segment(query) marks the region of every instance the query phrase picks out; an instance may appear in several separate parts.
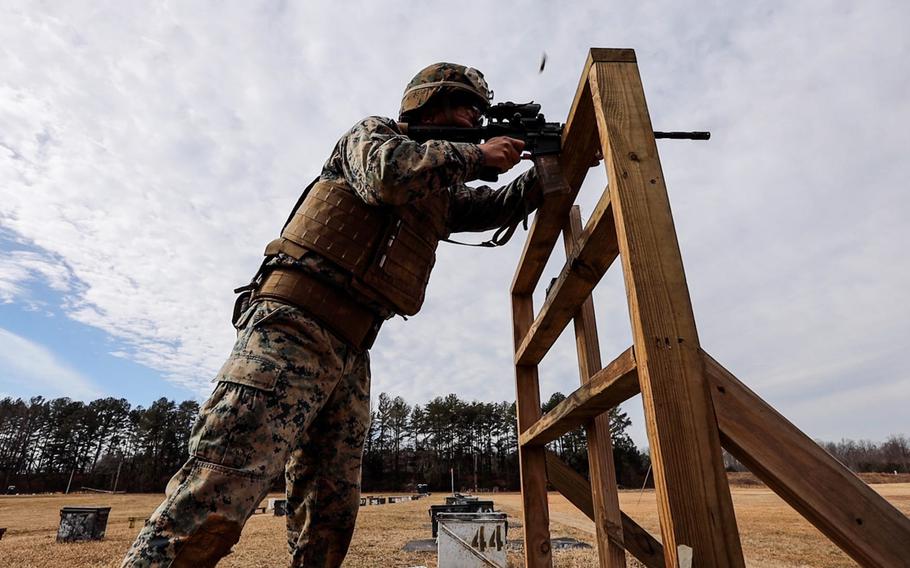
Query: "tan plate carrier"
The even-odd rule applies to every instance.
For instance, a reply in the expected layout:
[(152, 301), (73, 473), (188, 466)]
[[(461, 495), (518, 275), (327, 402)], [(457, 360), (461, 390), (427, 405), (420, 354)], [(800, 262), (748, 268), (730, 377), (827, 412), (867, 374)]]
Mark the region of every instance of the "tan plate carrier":
[[(450, 198), (446, 191), (400, 207), (368, 205), (345, 184), (320, 180), (312, 186), (282, 232), (282, 236), (268, 244), (265, 251), (267, 257), (283, 253), (298, 260), (311, 251), (331, 261), (350, 275), (347, 287), (370, 301), (403, 315), (415, 315), (422, 305), (429, 277), (435, 262), (435, 251), (440, 239), (447, 237), (446, 222)], [(277, 268), (266, 273), (255, 297), (272, 297), (293, 303), (311, 314), (353, 345), (365, 349), (371, 345), (383, 320), (345, 291), (326, 284), (306, 273), (293, 269)]]

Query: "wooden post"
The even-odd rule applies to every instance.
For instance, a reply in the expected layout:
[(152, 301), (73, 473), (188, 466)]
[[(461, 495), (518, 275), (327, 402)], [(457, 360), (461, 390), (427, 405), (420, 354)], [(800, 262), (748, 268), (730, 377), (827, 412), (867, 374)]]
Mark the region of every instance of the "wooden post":
[(117, 487), (118, 486), (119, 478), (124, 459), (125, 458), (121, 457), (121, 461), (119, 462), (117, 471), (115, 477), (112, 490), (112, 493), (116, 493)]
[(628, 56), (628, 50), (603, 50), (591, 68), (589, 80), (609, 183), (610, 200), (616, 224), (654, 473), (666, 566), (678, 567), (678, 546), (693, 548), (693, 567), (744, 567), (744, 562), (728, 486), (722, 462), (720, 442), (712, 403), (705, 381), (696, 328), (653, 132), (635, 58)]
[[(523, 446), (518, 444), (523, 506), (525, 568), (552, 567), (552, 554), (550, 542), (545, 448), (541, 446)], [(513, 285), (512, 295), (514, 346), (517, 351), (534, 321), (532, 293), (543, 267), (537, 265), (546, 259), (539, 256), (543, 251), (544, 246), (533, 246), (530, 236), (522, 255)], [(535, 218), (534, 227), (539, 231), (549, 232), (556, 218), (552, 213), (563, 208), (570, 193), (562, 174), (559, 162), (554, 156), (544, 156), (535, 159), (535, 166), (545, 201)], [(516, 400), (518, 436), (537, 422), (541, 415), (538, 369), (536, 364), (516, 365)], [(527, 276), (529, 267), (533, 275)], [(520, 286), (515, 283), (525, 281)]]
[[(523, 508), (523, 521), (525, 560), (526, 568), (552, 567), (552, 557), (550, 541), (545, 450), (544, 446), (531, 446), (523, 447), (518, 445)], [(536, 366), (516, 366), (516, 403), (518, 430), (519, 435), (537, 421), (541, 415), (538, 371)], [(514, 339), (517, 348), (533, 321), (533, 303), (530, 295), (512, 295)]]
[(65, 492), (65, 495), (68, 495), (70, 491), (71, 486), (75, 471), (75, 466), (74, 464), (72, 471), (71, 469), (71, 474), (68, 481)]
[[(586, 426), (587, 443), (599, 562), (601, 568), (626, 567), (621, 513), (620, 509), (608, 413), (602, 413)], [(602, 366), (593, 301), (590, 295), (582, 304), (574, 319), (574, 325), (581, 385), (587, 383)], [(572, 206), (567, 225), (564, 230), (564, 243), (567, 257), (572, 254), (581, 236), (582, 226), (579, 206)]]

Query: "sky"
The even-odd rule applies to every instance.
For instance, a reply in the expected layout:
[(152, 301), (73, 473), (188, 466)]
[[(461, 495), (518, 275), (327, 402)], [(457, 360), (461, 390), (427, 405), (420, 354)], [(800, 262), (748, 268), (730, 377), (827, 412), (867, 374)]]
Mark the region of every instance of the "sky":
[[(144, 407), (159, 397), (203, 400), (232, 344), (232, 289), (248, 281), (304, 186), (317, 174), (339, 136), (366, 115), (396, 116), (403, 87), (420, 68), (438, 60), (464, 63), (482, 69), (498, 100), (538, 101), (549, 120), (565, 122), (589, 47), (635, 48), (653, 125), (659, 130), (711, 130), (710, 142), (658, 142), (702, 347), (814, 439), (884, 439), (891, 434), (909, 434), (910, 372), (904, 352), (910, 338), (910, 260), (905, 243), (909, 240), (910, 118), (910, 3), (894, 1), (715, 2), (366, 2), (6, 2), (0, 6), (0, 375), (0, 396), (124, 397)], [(509, 245), (495, 251), (442, 244), (424, 309), (417, 317), (389, 321), (372, 351), (373, 397), (384, 391), (416, 404), (453, 392), (468, 400), (498, 401), (514, 399), (509, 287), (524, 239), (520, 231)], [(619, 262), (593, 293), (603, 359), (609, 362), (632, 343)], [(542, 399), (578, 388), (575, 348), (570, 326), (540, 366)], [(607, 184), (600, 166), (591, 170), (577, 200), (586, 218)], [(636, 444), (647, 446), (639, 397), (625, 403)], [(541, 281), (557, 275), (564, 260), (559, 245)]]

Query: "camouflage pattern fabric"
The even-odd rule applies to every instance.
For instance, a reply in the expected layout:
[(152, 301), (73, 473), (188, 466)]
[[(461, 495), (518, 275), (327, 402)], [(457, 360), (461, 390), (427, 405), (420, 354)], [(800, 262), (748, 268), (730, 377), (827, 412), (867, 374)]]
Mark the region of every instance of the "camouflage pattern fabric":
[(323, 170), (323, 178), (331, 181), (346, 182), (370, 205), (401, 205), (421, 199), (478, 177), (483, 163), (483, 153), (476, 144), (436, 140), (418, 143), (400, 133), (395, 122), (385, 117), (368, 117), (356, 125), (340, 139)]
[[(467, 186), (465, 182), (476, 179), (483, 164), (483, 156), (476, 144), (430, 141), (420, 144), (401, 134), (395, 121), (384, 117), (372, 116), (359, 122), (340, 138), (322, 169), (319, 179), (347, 184), (367, 203), (379, 206), (401, 204), (419, 200), (439, 192), (452, 193), (446, 225), (449, 233), (486, 231), (513, 223), (538, 207), (541, 197), (535, 168), (531, 168), (511, 182), (497, 189), (485, 185)], [(329, 284), (346, 290), (360, 302), (382, 316), (390, 317), (395, 313), (387, 307), (377, 304), (349, 287), (350, 276), (316, 253), (307, 253), (298, 260), (282, 255), (270, 260), (268, 264), (295, 267), (307, 272)]]
[[(435, 140), (419, 143), (401, 134), (395, 121), (384, 117), (373, 116), (360, 121), (338, 141), (321, 173), (321, 179), (349, 184), (366, 203), (373, 205), (400, 205), (417, 201), (438, 192), (451, 192), (456, 205), (450, 212), (448, 221), (452, 232), (467, 230), (477, 231), (497, 228), (519, 209), (522, 195), (531, 193), (536, 187), (536, 174), (533, 168), (499, 190), (494, 190), (488, 186), (468, 187), (464, 183), (477, 179), (484, 164), (482, 150), (475, 144)], [(475, 213), (486, 212), (486, 222), (481, 224), (469, 222), (458, 214), (468, 207)]]
[(150, 517), (123, 562), (124, 567), (212, 567), (238, 541), (242, 527), (266, 495), (273, 479), (284, 470), (288, 491), (288, 544), (292, 566), (339, 567), (348, 549), (358, 509), (362, 448), (369, 423), (369, 353), (355, 351), (294, 307), (273, 300), (253, 303), (238, 323), (240, 331), (232, 353), (216, 378), (219, 384), (202, 408), (191, 435), (189, 460), (168, 483), (165, 500)]
[(458, 64), (443, 62), (428, 65), (417, 73), (407, 85), (403, 95), (399, 113), (399, 117), (403, 120), (409, 114), (425, 105), (433, 97), (439, 93), (457, 91), (468, 93), (476, 98), (478, 105), (483, 109), (489, 107), (493, 94), (486, 81), (482, 72), (478, 70)]
[[(216, 377), (217, 387), (202, 408), (191, 437), (189, 459), (168, 484), (165, 499), (145, 525), (124, 560), (123, 567), (212, 567), (238, 541), (242, 527), (267, 493), (272, 480), (284, 470), (287, 483), (287, 527), (291, 566), (338, 567), (345, 557), (358, 511), (362, 449), (369, 422), (369, 353), (356, 351), (297, 308), (275, 301), (257, 301), (237, 320), (238, 338), (231, 355)], [(484, 160), (477, 145), (437, 141), (419, 144), (399, 133), (395, 120), (372, 116), (357, 124), (339, 140), (321, 173), (322, 179), (346, 182), (367, 203), (379, 206), (405, 204), (443, 191), (452, 193), (446, 222), (450, 232), (489, 230), (510, 223), (524, 214), (529, 201), (534, 209), (539, 199), (533, 168), (498, 191), (486, 186), (466, 187), (465, 182), (476, 179)], [(299, 260), (280, 255), (268, 261), (301, 269), (344, 289), (350, 277), (325, 258), (309, 253)], [(381, 314), (392, 315), (387, 308), (372, 304), (349, 289), (350, 294)]]

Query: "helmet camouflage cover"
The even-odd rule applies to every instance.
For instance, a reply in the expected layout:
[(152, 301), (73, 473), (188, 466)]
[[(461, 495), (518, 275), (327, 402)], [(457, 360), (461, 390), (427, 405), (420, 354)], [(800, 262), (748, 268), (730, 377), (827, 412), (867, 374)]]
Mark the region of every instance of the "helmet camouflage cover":
[(431, 65), (421, 70), (408, 84), (404, 92), (399, 113), (400, 119), (404, 119), (405, 115), (422, 107), (436, 94), (456, 91), (468, 93), (474, 96), (483, 110), (489, 107), (493, 94), (480, 71), (463, 65), (443, 62)]

